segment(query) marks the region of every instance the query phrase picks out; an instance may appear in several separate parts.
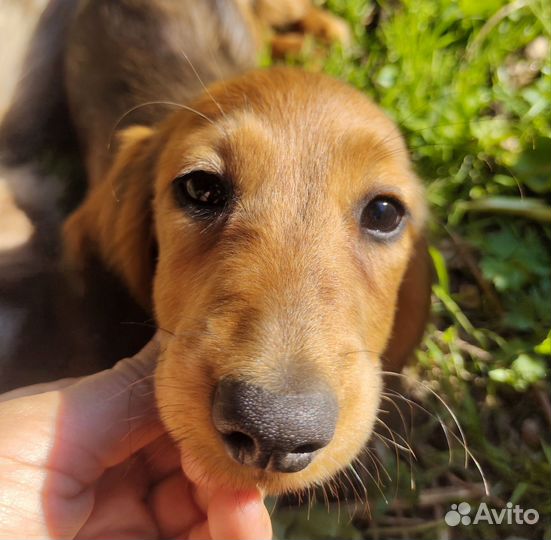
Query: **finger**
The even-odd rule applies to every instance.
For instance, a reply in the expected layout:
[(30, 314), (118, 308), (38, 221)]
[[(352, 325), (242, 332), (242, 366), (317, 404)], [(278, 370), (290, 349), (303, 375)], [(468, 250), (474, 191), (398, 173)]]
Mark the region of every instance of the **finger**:
[(272, 538), (272, 530), (270, 518), (259, 491), (240, 492), (220, 491), (215, 494), (209, 503), (208, 516), (209, 529), (213, 540), (218, 540), (230, 538), (238, 540), (259, 540)]
[(260, 540), (272, 538), (272, 528), (269, 514), (262, 500), (262, 496), (258, 490), (252, 490), (238, 492), (222, 488), (216, 485), (197, 460), (192, 458), (188, 453), (184, 452), (182, 456), (182, 467), (185, 473), (193, 484), (193, 497), (198, 507), (207, 514), (210, 527), (210, 535), (213, 540), (219, 540), (229, 538), (237, 540)]
[(3, 402), (23, 397), (40, 394), (51, 391), (60, 390), (79, 381), (80, 377), (74, 378), (66, 378), (51, 382), (32, 385), (15, 389), (0, 395), (0, 402)]
[(149, 504), (154, 513), (160, 532), (162, 538), (173, 538), (179, 535), (183, 535), (197, 524), (206, 521), (206, 514), (199, 509), (194, 500), (191, 490), (191, 485), (179, 470), (161, 482), (154, 488), (149, 498)]
[(153, 487), (148, 497), (148, 505), (152, 510), (159, 528), (162, 538), (174, 538), (180, 536), (186, 536), (191, 527), (195, 524), (206, 520), (206, 512), (201, 512), (195, 503), (191, 490), (192, 486), (181, 470), (180, 461), (180, 453), (171, 438), (166, 434), (143, 449), (141, 453), (150, 483)]
[(113, 539), (152, 538), (158, 537), (158, 528), (144, 501), (145, 496), (148, 488), (147, 475), (142, 461), (134, 457), (130, 462), (126, 462), (107, 471), (98, 483), (95, 492), (94, 508), (86, 523), (78, 533), (76, 538), (109, 538)]
[(119, 463), (160, 436), (164, 432), (156, 413), (153, 373), (159, 353), (158, 341), (154, 339), (134, 357), (122, 360), (113, 368), (82, 379), (62, 390), (59, 408), (56, 441), (52, 454), (51, 465), (72, 476), (86, 485), (96, 480), (106, 469)]

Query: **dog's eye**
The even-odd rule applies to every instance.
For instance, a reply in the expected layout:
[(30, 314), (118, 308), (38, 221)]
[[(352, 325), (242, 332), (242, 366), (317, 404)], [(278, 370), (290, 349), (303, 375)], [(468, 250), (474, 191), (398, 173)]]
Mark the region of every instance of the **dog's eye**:
[(400, 228), (405, 212), (403, 205), (394, 198), (385, 196), (378, 196), (371, 200), (365, 207), (361, 216), (361, 226), (374, 236), (381, 238), (389, 238)]
[(201, 215), (205, 216), (222, 213), (228, 205), (231, 197), (231, 189), (229, 183), (223, 178), (217, 174), (204, 171), (194, 171), (176, 178), (173, 184), (176, 198), (178, 202), (182, 207), (198, 211)]

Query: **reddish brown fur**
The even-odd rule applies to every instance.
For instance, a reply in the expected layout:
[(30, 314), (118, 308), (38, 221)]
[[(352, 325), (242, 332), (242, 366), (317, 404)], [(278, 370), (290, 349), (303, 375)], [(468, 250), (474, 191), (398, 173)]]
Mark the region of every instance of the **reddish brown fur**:
[[(395, 125), (361, 93), (327, 77), (285, 67), (254, 72), (214, 85), (187, 109), (174, 112), (152, 127), (134, 127), (125, 131), (116, 157), (104, 179), (97, 181), (85, 201), (66, 223), (65, 234), (68, 260), (82, 266), (89, 251), (93, 250), (123, 279), (132, 294), (145, 306), (153, 306), (158, 325), (163, 329), (164, 350), (157, 372), (157, 397), (163, 421), (182, 449), (184, 458), (202, 473), (234, 486), (260, 485), (271, 494), (298, 489), (331, 477), (355, 457), (371, 434), (380, 401), (383, 369), (399, 370), (420, 339), (426, 319), (429, 294), (429, 271), (422, 233), (426, 215), (423, 189), (412, 171), (404, 143)], [(336, 395), (340, 411), (335, 437), (305, 470), (295, 473), (266, 472), (238, 465), (229, 458), (211, 419), (212, 396), (218, 381), (230, 375), (275, 392), (296, 392), (313, 381), (323, 381)], [(206, 170), (230, 178), (238, 198), (226, 222), (207, 225), (191, 218), (177, 205), (173, 190), (173, 179), (192, 170)], [(377, 242), (360, 228), (359, 215), (365, 202), (377, 195), (389, 195), (401, 201), (407, 210), (407, 226), (393, 242)], [(151, 259), (155, 241), (159, 250), (157, 264)]]

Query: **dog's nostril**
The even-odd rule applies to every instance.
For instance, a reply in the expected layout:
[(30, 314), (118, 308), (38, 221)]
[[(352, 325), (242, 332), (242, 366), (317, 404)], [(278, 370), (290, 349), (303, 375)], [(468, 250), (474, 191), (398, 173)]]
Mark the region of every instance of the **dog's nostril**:
[(222, 436), (226, 443), (235, 448), (246, 450), (254, 451), (255, 445), (253, 439), (249, 436), (241, 432), (236, 431)]
[(256, 449), (254, 440), (247, 434), (238, 431), (234, 431), (227, 434), (223, 434), (222, 437), (226, 445), (235, 459), (241, 463), (245, 463), (249, 457), (250, 457), (254, 454)]

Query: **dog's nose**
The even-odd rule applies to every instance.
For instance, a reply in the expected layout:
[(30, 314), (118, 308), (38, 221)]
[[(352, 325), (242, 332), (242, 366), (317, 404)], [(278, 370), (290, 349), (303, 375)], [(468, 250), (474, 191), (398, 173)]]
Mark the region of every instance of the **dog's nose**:
[(224, 379), (218, 384), (215, 394), (212, 413), (215, 427), (221, 434), (228, 452), (238, 463), (279, 472), (297, 472), (308, 466), (318, 451), (329, 444), (334, 434), (338, 415), (338, 407), (335, 397), (328, 388), (321, 388), (298, 394), (273, 393), (262, 388), (242, 381), (231, 379)]

